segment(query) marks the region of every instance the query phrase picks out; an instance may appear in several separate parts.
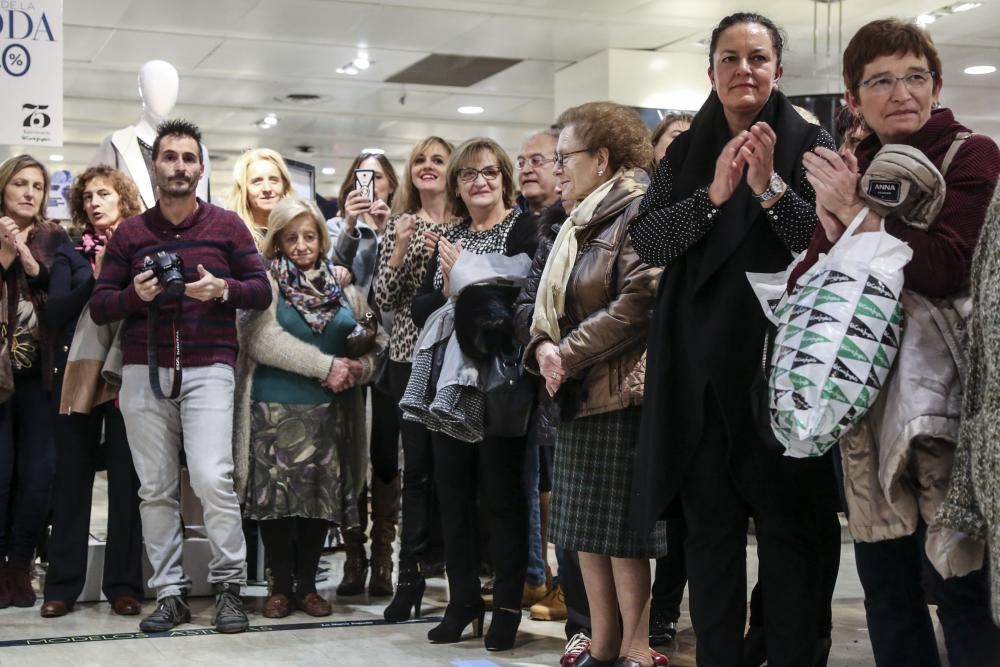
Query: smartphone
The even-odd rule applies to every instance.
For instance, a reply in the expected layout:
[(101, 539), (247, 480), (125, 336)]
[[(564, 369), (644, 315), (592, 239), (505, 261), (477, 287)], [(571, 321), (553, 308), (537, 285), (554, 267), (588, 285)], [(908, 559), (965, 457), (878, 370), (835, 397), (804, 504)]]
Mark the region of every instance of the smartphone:
[(368, 199), (373, 204), (375, 200), (374, 181), (375, 171), (368, 169), (357, 169), (355, 172), (355, 189)]

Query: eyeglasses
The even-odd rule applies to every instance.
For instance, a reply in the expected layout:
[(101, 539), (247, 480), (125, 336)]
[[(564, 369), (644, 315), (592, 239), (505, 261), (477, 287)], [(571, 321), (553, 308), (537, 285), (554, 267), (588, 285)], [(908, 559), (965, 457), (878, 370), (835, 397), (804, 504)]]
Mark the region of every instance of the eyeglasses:
[(494, 165), (490, 165), (481, 169), (469, 168), (464, 168), (459, 170), (458, 175), (459, 179), (463, 182), (470, 183), (475, 181), (481, 175), (488, 181), (494, 181), (501, 175), (501, 171), (499, 167)]
[(936, 74), (934, 71), (912, 72), (902, 76), (880, 75), (865, 80), (859, 83), (873, 94), (881, 96), (890, 94), (895, 88), (897, 82), (902, 81), (907, 90), (912, 91), (923, 90), (934, 78)]
[(590, 152), (591, 149), (586, 148), (578, 150), (560, 154), (558, 152), (555, 156), (554, 163), (554, 167), (561, 169), (565, 169), (566, 159), (573, 155), (586, 152)]
[(518, 157), (516, 161), (516, 166), (518, 170), (523, 169), (527, 162), (534, 168), (539, 168), (546, 164), (557, 161), (555, 157), (547, 158), (541, 154), (533, 154), (527, 158), (522, 157)]

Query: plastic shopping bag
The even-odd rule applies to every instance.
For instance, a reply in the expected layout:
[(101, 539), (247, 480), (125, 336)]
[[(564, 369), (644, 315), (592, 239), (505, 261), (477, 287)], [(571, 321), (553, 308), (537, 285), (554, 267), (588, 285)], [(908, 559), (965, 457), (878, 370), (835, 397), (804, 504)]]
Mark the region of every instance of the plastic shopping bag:
[(768, 386), (771, 427), (778, 441), (786, 448), (786, 455), (799, 458), (822, 455), (864, 416), (876, 399), (895, 360), (902, 334), (903, 312), (900, 299), (903, 283), (903, 268), (913, 256), (908, 245), (884, 231), (854, 234), (868, 213), (867, 207), (857, 216), (834, 247), (803, 274), (791, 294), (784, 294), (775, 302), (777, 281), (789, 272), (769, 276), (747, 274), (769, 318), (777, 327)]

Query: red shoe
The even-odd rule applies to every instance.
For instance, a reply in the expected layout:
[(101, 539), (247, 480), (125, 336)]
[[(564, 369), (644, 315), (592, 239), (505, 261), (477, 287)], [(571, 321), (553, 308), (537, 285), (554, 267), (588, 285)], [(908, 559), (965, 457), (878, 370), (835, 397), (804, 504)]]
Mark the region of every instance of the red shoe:
[(569, 640), (565, 646), (564, 651), (559, 663), (561, 667), (574, 667), (578, 659), (581, 655), (589, 650), (591, 643), (590, 637), (581, 632), (576, 634)]
[(653, 660), (654, 665), (658, 667), (667, 667), (669, 664), (669, 660), (667, 656), (656, 651), (650, 648), (650, 652)]

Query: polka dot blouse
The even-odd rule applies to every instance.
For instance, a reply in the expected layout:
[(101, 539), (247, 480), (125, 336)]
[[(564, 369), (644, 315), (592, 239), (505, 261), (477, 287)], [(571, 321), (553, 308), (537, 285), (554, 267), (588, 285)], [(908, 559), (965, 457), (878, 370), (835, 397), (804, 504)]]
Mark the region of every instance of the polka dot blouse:
[[(708, 197), (708, 186), (697, 189), (687, 198), (678, 200), (673, 191), (673, 176), (670, 162), (664, 159), (659, 163), (653, 182), (647, 191), (630, 228), (630, 235), (637, 253), (642, 260), (654, 266), (667, 266), (693, 246), (712, 229), (721, 209), (714, 206)], [(808, 247), (814, 230), (819, 221), (815, 209), (815, 193), (805, 176), (805, 171), (803, 166), (800, 193), (789, 187), (779, 201), (766, 211), (767, 218), (777, 236), (792, 253), (799, 253)], [(822, 129), (813, 148), (820, 146), (836, 150), (833, 138)]]

